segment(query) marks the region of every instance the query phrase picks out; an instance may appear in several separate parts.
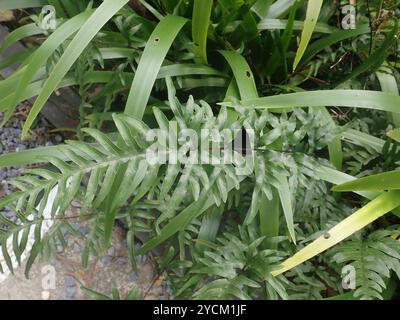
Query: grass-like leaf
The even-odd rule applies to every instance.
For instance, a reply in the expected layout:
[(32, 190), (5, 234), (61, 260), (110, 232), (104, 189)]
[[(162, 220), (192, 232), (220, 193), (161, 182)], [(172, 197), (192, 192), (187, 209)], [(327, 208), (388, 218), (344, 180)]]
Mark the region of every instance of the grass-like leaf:
[(129, 1), (127, 0), (105, 0), (101, 5), (85, 23), (68, 46), (51, 73), (49, 77), (45, 82), (42, 89), (31, 110), (23, 128), (23, 135), (27, 135), (28, 131), (47, 100), (56, 88), (90, 42), (104, 25)]
[(192, 29), (192, 34), (195, 50), (195, 54), (200, 57), (203, 63), (207, 65), (207, 47), (206, 49), (207, 42), (207, 38), (213, 1), (211, 0), (194, 0), (193, 8)]
[(306, 50), (315, 28), (319, 15), (322, 6), (323, 0), (309, 0), (306, 14), (306, 18), (304, 24), (304, 28), (302, 32), (300, 43), (296, 54), (293, 66), (293, 70), (297, 70), (296, 69), (304, 54)]
[(282, 263), (282, 267), (273, 272), (273, 275), (276, 276), (292, 269), (302, 263), (325, 251), (329, 248), (335, 245), (390, 211), (400, 206), (400, 191), (393, 191), (382, 194), (365, 206), (338, 224), (293, 256)]

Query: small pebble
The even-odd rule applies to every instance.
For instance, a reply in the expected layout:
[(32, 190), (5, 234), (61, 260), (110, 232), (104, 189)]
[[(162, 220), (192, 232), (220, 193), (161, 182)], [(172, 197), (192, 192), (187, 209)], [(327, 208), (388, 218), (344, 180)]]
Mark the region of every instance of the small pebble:
[(75, 296), (77, 289), (76, 287), (67, 287), (65, 293), (65, 298), (68, 299), (74, 299), (75, 297)]
[(64, 279), (66, 287), (76, 287), (77, 285), (77, 283), (75, 279), (71, 276), (68, 276), (68, 275), (64, 277)]
[(115, 256), (116, 252), (116, 249), (112, 246), (110, 246), (107, 252), (109, 256)]
[(75, 243), (74, 243), (73, 247), (73, 251), (76, 253), (81, 253), (81, 248), (79, 244)]
[(50, 259), (50, 263), (52, 266), (56, 266), (57, 262), (55, 258), (56, 257), (51, 257)]
[(81, 203), (77, 201), (76, 202), (75, 200), (71, 202), (71, 205), (76, 208), (81, 208)]
[(127, 257), (119, 257), (116, 262), (119, 264), (125, 264), (129, 262), (129, 258)]
[(137, 282), (139, 278), (139, 275), (135, 272), (131, 272), (128, 277), (129, 281), (132, 282)]
[(59, 243), (56, 247), (57, 253), (63, 253), (64, 251), (64, 246), (60, 244)]
[(103, 264), (107, 264), (111, 263), (111, 262), (113, 259), (113, 257), (109, 256), (103, 256), (100, 260)]
[[(53, 129), (41, 114), (38, 117), (38, 124), (32, 130), (32, 139), (30, 140), (21, 141), (22, 128), (25, 120), (17, 117), (11, 118), (4, 126), (0, 128), (0, 154), (4, 154), (39, 147), (47, 144), (48, 141), (52, 145), (52, 139), (55, 143), (59, 143), (63, 140), (61, 134), (55, 135), (50, 135), (48, 130)], [(23, 170), (22, 168), (0, 168), (0, 181), (5, 180), (12, 180), (21, 174)], [(2, 190), (6, 196), (10, 194), (16, 189), (7, 187)], [(0, 208), (0, 214), (11, 213), (11, 210), (5, 208)], [(0, 113), (0, 123), (3, 119), (3, 113)], [(24, 108), (24, 103), (20, 105)]]
[(81, 232), (81, 234), (85, 235), (89, 234), (90, 230), (89, 228), (85, 226), (82, 226), (77, 229)]
[(55, 136), (55, 140), (57, 143), (61, 143), (63, 141), (63, 137), (61, 135), (57, 135)]
[(147, 261), (147, 256), (145, 255), (140, 255), (136, 257), (136, 262), (139, 264), (145, 264)]

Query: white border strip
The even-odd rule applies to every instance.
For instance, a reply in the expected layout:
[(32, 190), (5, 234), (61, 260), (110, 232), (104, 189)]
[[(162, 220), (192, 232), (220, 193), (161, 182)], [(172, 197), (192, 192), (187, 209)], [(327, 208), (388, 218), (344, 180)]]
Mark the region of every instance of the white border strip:
[[(51, 213), (53, 204), (58, 191), (58, 184), (50, 191), (48, 199), (45, 207), (43, 213), (43, 217), (44, 219), (42, 223), (41, 236), (47, 233), (54, 223), (54, 220), (50, 219), (52, 218)], [(35, 241), (34, 232), (34, 227), (31, 227), (26, 248), (21, 256), (21, 262), (23, 262), (29, 255), (32, 249), (33, 245)], [(0, 250), (0, 265), (2, 266), (4, 273), (0, 273), (0, 284), (6, 280), (12, 272), (8, 268), (3, 255), (2, 250)], [(7, 241), (7, 250), (10, 255), (14, 269), (19, 267), (16, 257), (12, 249), (12, 244), (13, 240), (11, 236)], [(33, 219), (34, 217), (32, 214), (28, 216), (28, 219)], [(22, 238), (22, 232), (18, 235)]]

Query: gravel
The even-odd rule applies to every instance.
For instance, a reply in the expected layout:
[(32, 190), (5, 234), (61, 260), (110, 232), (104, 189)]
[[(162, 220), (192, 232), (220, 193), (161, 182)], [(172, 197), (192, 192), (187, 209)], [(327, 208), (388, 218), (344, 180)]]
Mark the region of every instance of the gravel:
[[(21, 151), (34, 148), (41, 146), (49, 146), (58, 144), (64, 140), (61, 134), (52, 134), (49, 132), (52, 128), (51, 124), (46, 120), (43, 116), (39, 115), (37, 124), (32, 131), (31, 139), (23, 141), (21, 139), (22, 129), (26, 116), (26, 109), (30, 107), (29, 103), (24, 103), (16, 110), (16, 115), (7, 122), (0, 130), (0, 155), (8, 153)], [(8, 167), (10, 168), (0, 168), (0, 198), (10, 194), (16, 190), (5, 182), (18, 176), (22, 173), (23, 168)], [(13, 215), (8, 209), (0, 208), (0, 213), (11, 219)], [(3, 119), (3, 114), (0, 113), (0, 123)]]
[(113, 260), (113, 257), (111, 256), (103, 256), (100, 260), (102, 264), (106, 265), (110, 264)]
[(56, 252), (59, 253), (63, 253), (64, 251), (64, 246), (59, 244), (59, 245), (56, 246)]
[[(157, 272), (147, 256), (138, 257), (138, 273), (132, 271), (125, 241), (120, 241), (125, 237), (118, 234), (123, 234), (122, 229), (116, 228), (119, 232), (113, 232), (113, 245), (109, 247), (105, 256), (101, 257), (99, 267), (93, 275), (91, 281), (97, 291), (104, 292), (111, 287), (111, 280), (115, 279), (120, 281), (119, 287), (125, 294), (131, 290), (133, 285), (138, 286), (143, 293), (147, 292)], [(50, 134), (52, 127), (40, 114), (30, 140), (21, 141), (22, 128), (26, 117), (22, 111), (23, 116), (14, 116), (4, 127), (0, 128), (0, 155), (35, 148), (41, 146), (57, 145), (63, 141), (63, 136), (59, 134)], [(60, 299), (76, 299), (83, 298), (79, 283), (83, 283), (87, 280), (84, 276), (88, 271), (81, 271), (76, 274), (83, 276), (78, 282), (74, 277), (64, 275), (64, 286), (59, 285), (56, 297)], [(73, 265), (80, 266), (83, 244), (74, 243), (75, 241), (65, 248), (61, 243), (57, 243), (56, 248), (58, 255), (70, 259)], [(0, 198), (10, 194), (15, 191), (12, 186), (7, 184), (5, 180), (10, 180), (20, 175), (24, 168), (0, 168)], [(4, 284), (0, 289), (0, 298), (5, 289), (13, 291), (11, 296), (24, 297), (34, 293), (41, 294), (40, 267), (37, 271), (39, 276), (34, 278), (37, 282), (37, 286), (27, 286), (25, 291), (16, 286)], [(161, 286), (152, 286), (146, 299), (167, 299), (168, 295)], [(61, 274), (70, 269), (53, 257), (50, 264), (57, 267), (57, 274)], [(86, 235), (91, 231), (87, 225), (79, 223), (71, 223), (82, 235)], [(9, 209), (0, 208), (0, 213), (12, 219), (16, 219)], [(16, 283), (20, 286), (24, 286), (25, 282), (20, 282), (14, 277), (10, 277), (7, 281)], [(75, 203), (71, 206), (79, 209), (80, 203)], [(29, 103), (20, 107), (29, 108)], [(0, 114), (0, 123), (2, 120), (2, 114)], [(65, 237), (67, 232), (62, 230)]]
[(81, 253), (81, 246), (79, 244), (75, 243), (74, 242), (73, 249), (74, 253)]
[(108, 255), (111, 256), (115, 256), (116, 254), (116, 249), (112, 246), (110, 246), (108, 250)]
[(77, 285), (77, 283), (75, 279), (71, 276), (66, 276), (64, 277), (65, 285), (67, 288), (72, 287), (76, 287)]
[(75, 287), (67, 287), (65, 293), (65, 298), (68, 299), (74, 299), (77, 291), (76, 285)]

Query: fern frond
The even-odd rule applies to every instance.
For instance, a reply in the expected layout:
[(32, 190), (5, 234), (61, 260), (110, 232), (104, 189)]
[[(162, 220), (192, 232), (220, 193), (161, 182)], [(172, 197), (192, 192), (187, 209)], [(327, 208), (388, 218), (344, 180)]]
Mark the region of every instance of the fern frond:
[(183, 285), (180, 291), (186, 290), (190, 287), (195, 290), (192, 294), (192, 298), (197, 299), (230, 299), (234, 298), (241, 299), (252, 299), (256, 293), (272, 299), (287, 299), (288, 297), (285, 288), (288, 283), (284, 277), (273, 277), (271, 274), (272, 270), (277, 267), (282, 257), (280, 252), (262, 249), (263, 237), (259, 237), (254, 228), (250, 227), (239, 227), (239, 237), (227, 231), (223, 236), (218, 238), (214, 249), (205, 250), (201, 255), (196, 258), (197, 263), (192, 267), (190, 272), (187, 276), (180, 279)]
[(1, 249), (0, 262), (0, 272), (5, 273), (9, 272), (13, 273), (14, 269), (20, 265), (23, 258), (28, 258), (25, 268), (25, 273), (27, 277), (34, 261), (38, 255), (45, 252), (54, 252), (57, 243), (61, 242), (65, 242), (62, 230), (70, 229), (72, 228), (66, 220), (59, 220), (54, 224), (50, 223), (45, 217), (33, 218), (32, 216), (27, 218), (21, 214), (18, 214), (21, 223), (16, 223), (0, 215), (0, 220), (3, 226), (0, 230), (0, 245)]
[(334, 253), (333, 260), (342, 265), (350, 265), (354, 267), (356, 274), (356, 289), (353, 296), (360, 299), (383, 299), (382, 293), (386, 286), (386, 282), (390, 277), (391, 271), (395, 272), (399, 278), (400, 274), (400, 250), (399, 241), (394, 237), (399, 235), (399, 231), (379, 230), (374, 232), (365, 238), (349, 240), (335, 248)]

